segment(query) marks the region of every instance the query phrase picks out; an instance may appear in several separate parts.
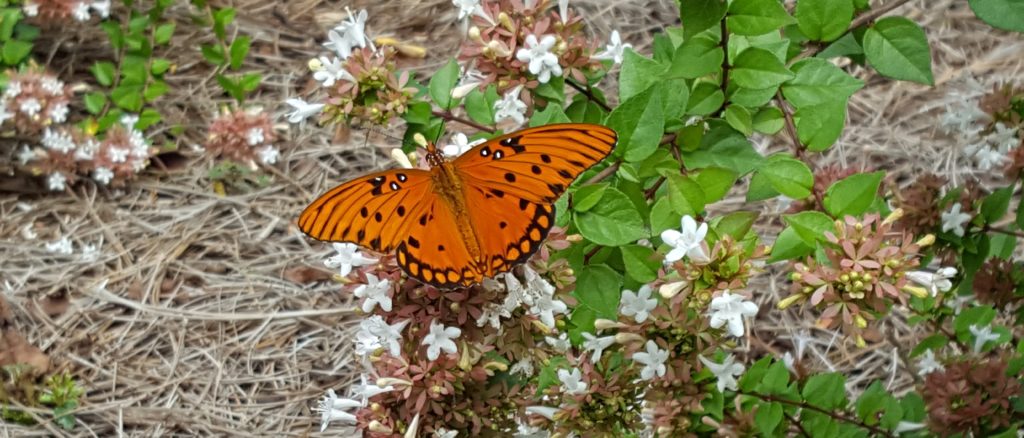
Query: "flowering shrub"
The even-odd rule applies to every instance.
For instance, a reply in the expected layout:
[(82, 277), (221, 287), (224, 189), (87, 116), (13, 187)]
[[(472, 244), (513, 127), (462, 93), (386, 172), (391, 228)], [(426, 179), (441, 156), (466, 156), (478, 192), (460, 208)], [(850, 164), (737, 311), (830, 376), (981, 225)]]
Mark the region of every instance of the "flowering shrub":
[[(932, 78), (923, 31), (909, 20), (843, 2), (800, 0), (793, 15), (775, 0), (681, 1), (682, 25), (654, 39), (651, 58), (637, 53), (615, 31), (602, 51), (568, 2), (457, 0), (453, 2), (467, 37), (456, 58), (431, 76), (425, 87), (395, 66), (395, 49), (375, 46), (367, 35), (368, 13), (351, 11), (324, 45), (333, 52), (310, 63), (326, 94), (319, 103), (291, 100), (293, 124), (320, 113), (320, 123), (406, 123), (407, 137), (439, 135), (443, 121), (491, 132), (558, 122), (599, 122), (618, 131), (619, 145), (605, 163), (585, 173), (557, 206), (560, 216), (547, 244), (522, 267), (469, 288), (439, 289), (405, 278), (392, 254), (368, 255), (352, 244), (334, 244), (338, 254), (327, 261), (364, 313), (355, 342), (364, 377), (345, 398), (330, 390), (319, 406), (324, 430), (334, 422), (353, 424), (366, 436), (632, 436), (832, 434), (983, 433), (1012, 430), (1024, 423), (1019, 405), (1021, 354), (1004, 348), (1010, 332), (998, 323), (1019, 310), (1022, 278), (1012, 272), (1016, 230), (1001, 228), (1017, 181), (986, 196), (973, 185), (950, 189), (942, 178), (923, 174), (907, 188), (883, 186), (885, 174), (817, 165), (815, 152), (827, 150), (842, 133), (848, 99), (865, 84), (828, 60), (852, 44), (881, 76), (930, 84)], [(843, 374), (816, 372), (803, 361), (804, 341), (778, 359), (737, 354), (755, 316), (768, 310), (757, 305), (772, 299), (751, 281), (778, 261), (790, 264), (789, 293), (774, 306), (818, 319), (820, 329), (833, 330), (855, 348), (878, 342), (884, 319), (906, 314), (935, 333), (904, 354), (920, 358), (918, 374), (926, 377), (919, 390), (898, 399), (877, 383), (856, 389), (851, 401)], [(1021, 108), (1017, 89), (1006, 87), (967, 96), (943, 116), (942, 127), (972, 143), (967, 152), (984, 169), (1001, 164), (1020, 142)], [(750, 203), (782, 196), (792, 200), (780, 234), (769, 247), (753, 229), (758, 214), (741, 210), (710, 217), (706, 210), (743, 178)], [(785, 126), (792, 150), (764, 157), (752, 147), (751, 136), (778, 134)], [(612, 107), (596, 86), (618, 68), (618, 106)], [(452, 158), (476, 145), (460, 132), (443, 151)], [(1000, 307), (964, 306), (973, 282), (979, 301)], [(406, 151), (393, 154), (403, 166), (411, 167)], [(942, 256), (942, 265), (929, 268), (934, 255)]]

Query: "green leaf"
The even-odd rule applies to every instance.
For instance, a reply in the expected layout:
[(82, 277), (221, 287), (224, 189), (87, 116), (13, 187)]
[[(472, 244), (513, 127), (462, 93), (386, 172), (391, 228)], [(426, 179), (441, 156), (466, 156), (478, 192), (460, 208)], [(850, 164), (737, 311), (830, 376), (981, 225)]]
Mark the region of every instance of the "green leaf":
[(435, 103), (443, 109), (451, 109), (454, 105), (456, 100), (452, 98), (451, 93), (459, 78), (459, 66), (455, 60), (451, 59), (447, 64), (436, 72), (431, 76), (428, 87), (430, 96)]
[(829, 411), (834, 410), (843, 409), (847, 403), (845, 384), (845, 378), (842, 374), (836, 373), (825, 373), (812, 376), (808, 379), (802, 390), (804, 400), (812, 405)]
[(151, 61), (150, 69), (151, 73), (155, 76), (161, 76), (167, 71), (168, 71), (171, 65), (171, 61), (167, 59), (161, 58), (156, 58)]
[(977, 17), (991, 26), (1001, 29), (1024, 33), (1024, 0), (969, 0), (969, 5)]
[(205, 59), (212, 64), (217, 65), (223, 65), (226, 61), (222, 47), (218, 45), (205, 44), (200, 46), (201, 52), (204, 58)]
[(102, 21), (100, 26), (108, 36), (109, 39), (113, 48), (118, 50), (124, 45), (124, 36), (119, 22), (113, 21)]
[(758, 386), (758, 392), (770, 395), (778, 395), (784, 393), (788, 386), (790, 374), (782, 361), (778, 361), (773, 363), (765, 374), (763, 379)]
[(492, 83), (486, 90), (482, 92), (478, 89), (472, 90), (465, 98), (465, 108), (467, 113), (472, 120), (485, 125), (490, 125), (494, 124), (494, 104), (498, 99), (496, 88)]
[(700, 170), (695, 177), (695, 179), (705, 197), (704, 202), (708, 204), (722, 200), (728, 192), (733, 186), (738, 178), (738, 173), (729, 169), (718, 167), (707, 167)]
[(116, 66), (112, 62), (104, 61), (93, 63), (91, 70), (98, 83), (101, 85), (109, 87), (113, 84)]
[(851, 76), (828, 61), (818, 58), (807, 58), (794, 63), (791, 68), (796, 75), (783, 85), (781, 89), (785, 98), (797, 108), (841, 101), (845, 103), (847, 99), (864, 86), (864, 82)]
[(251, 41), (250, 36), (242, 35), (236, 38), (231, 44), (229, 49), (230, 57), (230, 66), (232, 70), (238, 70), (241, 66), (250, 49)]
[(609, 246), (617, 246), (627, 244), (649, 236), (648, 232), (644, 227), (644, 222), (636, 208), (627, 196), (616, 188), (609, 187), (603, 195), (600, 202), (590, 210), (574, 215), (574, 222), (582, 235), (587, 239), (597, 244)]
[(151, 108), (144, 108), (139, 115), (139, 119), (135, 125), (136, 129), (143, 131), (159, 122), (162, 118), (159, 112)]
[(758, 217), (758, 213), (746, 211), (734, 211), (734, 212), (718, 217), (713, 220), (712, 225), (716, 233), (720, 235), (728, 235), (737, 241), (743, 240), (751, 228), (754, 222)]
[(725, 54), (718, 42), (712, 37), (701, 35), (688, 40), (677, 48), (674, 55), (672, 64), (668, 71), (668, 76), (692, 79), (704, 76), (719, 71)]
[(852, 20), (854, 9), (851, 0), (799, 0), (796, 6), (795, 15), (800, 31), (810, 39), (820, 41), (832, 41), (844, 34)]
[(806, 164), (798, 160), (786, 157), (776, 156), (769, 159), (758, 171), (764, 175), (775, 190), (788, 197), (795, 199), (802, 199), (810, 195), (814, 182), (813, 174)]
[(875, 200), (881, 181), (885, 174), (882, 170), (877, 172), (855, 174), (834, 183), (827, 189), (824, 200), (824, 205), (829, 214), (836, 218), (841, 218), (847, 215), (858, 216), (866, 212)]
[(106, 95), (101, 92), (93, 92), (85, 95), (83, 98), (84, 103), (87, 110), (90, 114), (98, 114), (101, 112), (107, 101)]
[(578, 301), (578, 305), (574, 308), (570, 319), (573, 327), (570, 331), (570, 337), (574, 343), (580, 343), (584, 332), (595, 333), (594, 322), (596, 318), (616, 319), (623, 280), (622, 275), (605, 265), (596, 265), (584, 265), (577, 274), (576, 286), (572, 294)]
[(784, 260), (790, 260), (805, 256), (813, 252), (814, 248), (805, 244), (803, 240), (792, 227), (788, 227), (781, 232), (772, 247), (771, 254), (767, 262), (772, 263)]
[(9, 39), (3, 43), (2, 52), (3, 62), (7, 65), (12, 66), (16, 65), (29, 55), (32, 49), (33, 45), (31, 42), (23, 41), (16, 39)]
[(705, 195), (700, 186), (689, 177), (676, 174), (667, 176), (667, 184), (668, 196), (673, 209), (677, 213), (684, 215), (697, 216), (703, 211), (705, 204)]
[(226, 40), (226, 28), (234, 19), (236, 12), (235, 8), (223, 8), (217, 10), (213, 13), (214, 23), (213, 28), (216, 35), (220, 40)]
[(667, 131), (671, 131), (679, 129), (683, 126), (686, 110), (689, 98), (689, 86), (684, 79), (665, 79), (655, 85), (656, 92), (660, 94), (663, 108), (663, 116), (666, 121), (664, 129)]
[(618, 145), (615, 153), (630, 162), (642, 161), (648, 157), (658, 148), (664, 129), (663, 107), (661, 101), (661, 97), (652, 87), (632, 97), (615, 108), (609, 116), (607, 126), (615, 130), (618, 134)]
[(692, 115), (708, 115), (720, 108), (725, 99), (724, 94), (718, 85), (708, 82), (697, 82), (691, 91), (690, 98), (687, 105), (688, 107), (686, 113)]
[(795, 21), (787, 12), (778, 0), (734, 0), (730, 6), (726, 20), (729, 32), (739, 35), (759, 35), (780, 29), (785, 26), (791, 24)]
[(239, 82), (241, 89), (246, 92), (250, 92), (258, 88), (261, 82), (262, 78), (261, 74), (257, 73), (248, 73), (243, 75)]
[(931, 66), (930, 49), (924, 32), (917, 24), (910, 20), (902, 17), (887, 17), (878, 21), (866, 31), (863, 40), (864, 49), (867, 59), (876, 70), (883, 75), (891, 78), (916, 82), (932, 86), (934, 82)]
[(623, 245), (620, 249), (624, 267), (627, 274), (630, 278), (639, 283), (648, 283), (653, 281), (658, 278), (658, 271), (662, 265), (661, 257), (655, 257), (655, 251), (649, 247), (638, 245)]
[(754, 148), (747, 138), (732, 129), (727, 128), (709, 131), (702, 139), (700, 149), (689, 153), (684, 153), (684, 158), (687, 168), (694, 169), (716, 166), (730, 169), (741, 175), (745, 175), (760, 166), (764, 159)]
[(660, 81), (663, 74), (667, 71), (667, 66), (651, 59), (638, 54), (631, 49), (625, 50), (621, 69), (619, 76), (619, 90), (620, 98), (623, 102), (644, 91)]
[(845, 125), (847, 102), (843, 101), (835, 101), (799, 108), (794, 114), (794, 122), (796, 126), (799, 140), (807, 146), (808, 150), (817, 152), (826, 150), (839, 138)]
[[(741, 53), (734, 62), (730, 77), (738, 86), (754, 89), (761, 89), (773, 87), (781, 84), (795, 76), (774, 54), (766, 50), (757, 48), (749, 48)], [(776, 4), (775, 0), (768, 0)]]
[(725, 109), (724, 117), (728, 124), (738, 131), (748, 136), (753, 133), (753, 123), (751, 113), (745, 108), (738, 105), (730, 105)]
[(153, 80), (145, 89), (144, 94), (144, 98), (146, 102), (151, 102), (155, 100), (169, 91), (167, 83), (161, 80)]
[(1024, 202), (1020, 202), (1017, 207), (1015, 223), (1018, 229), (1024, 230)]
[(596, 184), (584, 185), (575, 190), (572, 196), (573, 206), (573, 210), (577, 212), (584, 212), (591, 209), (600, 201), (609, 185), (608, 183), (598, 183)]
[(991, 224), (997, 222), (1007, 213), (1015, 187), (1011, 186), (996, 190), (984, 199), (981, 208), (981, 214), (984, 219), (986, 224)]
[(863, 48), (854, 33), (850, 32), (836, 40), (815, 56), (816, 58), (827, 59), (844, 56), (858, 56), (863, 55)]
[(754, 173), (751, 178), (746, 197), (746, 202), (753, 202), (773, 198), (780, 195), (772, 186), (767, 177), (759, 173)]
[(755, 424), (763, 436), (772, 436), (776, 435), (774, 432), (783, 419), (783, 410), (782, 405), (778, 402), (771, 402), (769, 403), (762, 403), (758, 405), (754, 420)]
[(807, 246), (814, 247), (816, 243), (824, 239), (824, 232), (829, 231), (835, 232), (835, 228), (833, 219), (823, 213), (816, 211), (804, 211), (795, 214), (783, 215), (784, 222), (792, 228)]
[(910, 353), (910, 357), (916, 357), (928, 350), (932, 350), (936, 353), (949, 343), (949, 339), (944, 333), (936, 333), (921, 340), (916, 347), (913, 348)]
[(772, 358), (770, 355), (766, 355), (754, 363), (747, 371), (742, 374), (738, 380), (738, 386), (741, 391), (748, 392), (754, 391), (757, 386), (763, 379), (772, 363)]
[(718, 25), (726, 13), (727, 5), (725, 1), (721, 0), (679, 0), (680, 19), (683, 25), (684, 39), (688, 40), (695, 35), (713, 27)]
[(158, 26), (153, 33), (154, 43), (159, 45), (167, 44), (171, 40), (173, 33), (175, 29), (175, 23), (165, 23)]
[(781, 110), (775, 107), (766, 107), (753, 116), (752, 121), (752, 126), (755, 131), (766, 134), (772, 135), (780, 131), (784, 125), (784, 116)]
[(5, 41), (12, 38), (16, 24), (18, 24), (22, 17), (21, 9), (12, 7), (9, 7), (0, 9), (0, 41)]
[(528, 126), (533, 127), (558, 123), (567, 123), (571, 121), (565, 114), (559, 104), (555, 103), (551, 103), (541, 111), (535, 111), (529, 121)]
[(680, 226), (680, 222), (682, 215), (678, 213), (674, 210), (668, 197), (660, 197), (651, 208), (650, 215), (650, 226), (652, 230), (662, 230), (678, 228)]
[(143, 103), (143, 85), (121, 85), (111, 91), (111, 99), (118, 107), (130, 112), (137, 112), (141, 110)]

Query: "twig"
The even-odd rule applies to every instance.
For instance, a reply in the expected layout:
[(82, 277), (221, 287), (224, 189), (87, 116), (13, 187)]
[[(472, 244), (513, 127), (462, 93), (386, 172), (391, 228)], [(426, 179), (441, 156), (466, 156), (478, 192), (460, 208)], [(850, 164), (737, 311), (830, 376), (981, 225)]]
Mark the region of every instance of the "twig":
[(875, 434), (887, 437), (894, 437), (894, 435), (883, 429), (865, 423), (859, 419), (853, 418), (802, 402), (793, 401), (777, 397), (770, 395), (751, 392), (741, 390), (736, 393), (749, 396), (766, 401), (775, 402), (817, 412), (828, 416), (836, 420), (854, 425), (870, 431)]
[(800, 142), (792, 115), (789, 108), (786, 104), (780, 93), (782, 92), (776, 94), (775, 98), (780, 110), (782, 111), (784, 118), (787, 134), (790, 138), (793, 145), (794, 154), (802, 161), (804, 161), (805, 155), (805, 146)]
[(495, 129), (455, 115), (450, 111), (433, 110), (432, 114), (445, 120), (456, 122), (472, 127), (484, 132), (493, 133), (496, 131)]
[(582, 183), (582, 185), (588, 185), (595, 184), (611, 176), (618, 170), (621, 165), (622, 161), (614, 161), (611, 165), (604, 169), (599, 172), (589, 179)]
[(783, 413), (786, 419), (797, 428), (801, 435), (805, 437), (812, 437), (804, 428), (800, 420), (794, 417), (790, 414), (783, 411)]
[[(720, 88), (724, 96), (727, 96), (727, 92), (729, 77), (728, 34), (729, 36), (726, 19), (724, 16), (720, 22), (721, 36), (721, 46), (724, 54), (721, 66), (722, 71)], [(718, 117), (723, 117), (727, 105), (728, 99), (723, 99), (723, 102), (715, 112)]]
[(595, 103), (599, 106), (606, 111), (610, 112), (613, 110), (609, 105), (604, 102), (600, 100), (590, 91), (589, 87), (584, 88), (583, 86), (570, 79), (566, 79), (565, 83), (579, 92), (583, 94), (591, 101)]
[(1024, 232), (1015, 231), (1013, 230), (1009, 230), (1004, 228), (991, 226), (986, 225), (983, 229), (983, 231), (989, 231), (997, 233), (1019, 237), (1024, 238)]

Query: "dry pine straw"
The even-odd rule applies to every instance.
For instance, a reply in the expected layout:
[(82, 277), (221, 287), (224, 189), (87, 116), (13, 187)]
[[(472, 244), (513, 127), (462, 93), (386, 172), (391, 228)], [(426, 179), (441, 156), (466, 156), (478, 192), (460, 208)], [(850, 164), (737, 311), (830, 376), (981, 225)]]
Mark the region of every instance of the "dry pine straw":
[[(87, 390), (73, 435), (89, 436), (181, 434), (222, 435), (317, 435), (320, 424), (311, 409), (327, 387), (342, 391), (359, 376), (352, 359), (353, 300), (324, 279), (329, 273), (321, 267), (329, 247), (309, 241), (292, 225), (297, 214), (312, 197), (342, 179), (387, 164), (384, 151), (395, 143), (384, 136), (354, 133), (349, 141), (337, 145), (331, 130), (305, 125), (288, 128), (273, 181), (268, 187), (223, 197), (214, 194), (205, 175), (212, 163), (200, 156), (174, 169), (153, 168), (127, 189), (110, 192), (83, 185), (68, 194), (37, 196), (0, 194), (0, 280), (18, 330), (50, 356), (56, 366), (71, 369)], [(947, 92), (963, 74), (974, 74), (986, 85), (1022, 76), (1024, 38), (993, 30), (974, 18), (964, 1), (917, 1), (896, 10), (923, 25), (931, 42), (936, 88), (890, 81), (856, 67), (853, 72), (869, 84), (851, 100), (849, 127), (837, 145), (815, 163), (886, 169), (905, 178), (930, 170), (958, 182), (972, 172), (972, 163), (962, 158), (960, 145), (934, 129)], [(807, 355), (811, 369), (844, 371), (854, 392), (876, 378), (898, 393), (912, 387), (914, 375), (899, 358), (921, 335), (920, 329), (909, 327), (898, 313), (881, 324), (884, 339), (863, 349), (852, 348), (831, 332), (815, 329), (811, 317), (796, 310), (776, 311), (772, 305), (787, 292), (780, 267), (773, 266), (750, 287), (762, 308), (739, 352), (753, 356), (791, 351), (791, 336), (803, 329), (811, 334)], [(237, 0), (239, 31), (254, 36), (253, 65), (263, 73), (266, 83), (254, 101), (281, 115), (281, 101), (316, 89), (304, 62), (322, 51), (317, 42), (345, 5), (340, 2)], [(173, 92), (160, 103), (166, 118), (188, 128), (182, 151), (201, 141), (210, 116), (227, 102), (191, 47), (207, 33), (191, 25), (184, 5), (169, 11), (179, 24), (172, 55), (179, 67), (171, 82)], [(429, 58), (407, 66), (429, 72), (454, 53), (459, 42), (453, 6), (446, 0), (414, 2), (356, 2), (349, 6), (369, 9), (371, 34), (393, 36), (429, 47)], [(594, 34), (604, 36), (617, 29), (642, 52), (649, 51), (650, 35), (678, 21), (674, 1), (620, 4), (597, 0), (573, 0), (571, 5), (585, 11)], [(109, 52), (96, 28), (43, 36), (60, 49), (42, 55), (64, 76), (86, 79), (88, 62)], [(764, 213), (758, 225), (765, 236), (777, 234), (779, 207), (772, 202), (745, 205), (740, 190), (710, 208), (713, 214), (743, 209)], [(55, 428), (0, 424), (0, 437), (67, 434)], [(77, 253), (66, 257), (46, 252), (43, 243), (69, 235)], [(757, 140), (763, 153), (786, 150), (787, 138)], [(84, 260), (81, 246), (103, 242), (96, 260)], [(33, 240), (24, 239), (21, 228), (27, 224), (40, 236)], [(352, 435), (352, 430), (332, 428), (330, 434)]]

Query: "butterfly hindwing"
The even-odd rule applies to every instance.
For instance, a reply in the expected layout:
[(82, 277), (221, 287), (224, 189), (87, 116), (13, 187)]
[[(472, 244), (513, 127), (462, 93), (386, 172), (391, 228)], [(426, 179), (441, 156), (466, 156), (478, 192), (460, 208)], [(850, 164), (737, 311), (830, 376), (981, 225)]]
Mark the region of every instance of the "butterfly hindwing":
[(395, 169), (363, 176), (337, 186), (316, 200), (300, 214), (298, 223), (303, 232), (319, 240), (339, 242), (352, 242), (379, 252), (387, 252), (395, 248), (413, 222), (415, 212), (421, 209), (433, 189), (429, 172), (417, 169)]
[(397, 244), (396, 257), (398, 263), (408, 275), (424, 283), (444, 288), (450, 288), (456, 286), (468, 286), (481, 281), (483, 273), (473, 259), (458, 227), (458, 223), (451, 210), (440, 197), (432, 196), (415, 212), (414, 220), (407, 229), (401, 243)]
[(494, 189), (468, 184), (465, 191), (468, 203), (475, 206), (468, 212), (479, 243), (485, 275), (491, 277), (507, 271), (516, 265), (526, 261), (533, 253), (537, 251), (553, 225), (555, 217), (554, 206), (548, 203), (537, 203)]
[(510, 193), (522, 199), (542, 203), (553, 203), (580, 174), (606, 157), (614, 147), (617, 137), (614, 131), (603, 126), (587, 124), (555, 124), (526, 129), (497, 137), (473, 148), (456, 159), (453, 163), (464, 183)]

